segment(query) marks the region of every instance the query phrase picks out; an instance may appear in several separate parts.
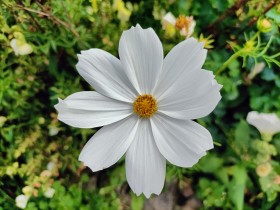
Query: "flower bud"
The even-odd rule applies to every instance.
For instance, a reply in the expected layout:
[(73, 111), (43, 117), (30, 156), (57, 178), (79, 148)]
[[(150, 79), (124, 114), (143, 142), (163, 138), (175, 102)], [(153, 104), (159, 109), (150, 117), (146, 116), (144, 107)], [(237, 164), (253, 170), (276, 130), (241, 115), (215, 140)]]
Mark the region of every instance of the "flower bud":
[(266, 176), (271, 172), (272, 168), (270, 164), (271, 163), (266, 162), (268, 163), (264, 163), (257, 166), (256, 171), (257, 175), (261, 177), (265, 177)]
[(272, 25), (268, 19), (264, 18), (263, 19), (259, 19), (257, 23), (257, 26), (258, 30), (264, 33), (266, 33), (272, 30)]

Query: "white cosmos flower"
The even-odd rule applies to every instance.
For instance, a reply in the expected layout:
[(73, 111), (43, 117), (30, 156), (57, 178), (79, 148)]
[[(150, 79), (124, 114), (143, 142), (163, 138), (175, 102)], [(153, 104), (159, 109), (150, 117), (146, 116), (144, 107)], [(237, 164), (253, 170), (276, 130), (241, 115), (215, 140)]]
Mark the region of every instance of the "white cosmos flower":
[(83, 78), (97, 90), (74, 93), (63, 100), (59, 99), (59, 103), (55, 107), (59, 112), (58, 119), (72, 126), (82, 128), (89, 128), (103, 126), (87, 143), (78, 158), (93, 171), (98, 171), (114, 165), (125, 153), (126, 157), (126, 175), (129, 185), (138, 196), (142, 193), (148, 198), (152, 193), (159, 194), (162, 190), (164, 184), (166, 169), (166, 159), (173, 164), (182, 167), (191, 167), (213, 147), (211, 134), (203, 127), (190, 119), (202, 118), (212, 112), (221, 98), (220, 91), (221, 86), (215, 80), (212, 72), (201, 69), (206, 57), (207, 52), (203, 47), (203, 43), (199, 43), (193, 38), (188, 39), (175, 46), (164, 59), (162, 44), (152, 28), (142, 29), (139, 25), (123, 32), (119, 45), (119, 59), (101, 49), (92, 49), (83, 51), (78, 55), (79, 61), (76, 67)]
[(252, 111), (248, 113), (247, 118), (247, 122), (252, 125), (256, 127), (259, 131), (260, 133), (273, 136), (275, 134), (279, 132), (280, 132), (280, 119), (276, 114), (272, 113), (259, 113), (255, 111)]

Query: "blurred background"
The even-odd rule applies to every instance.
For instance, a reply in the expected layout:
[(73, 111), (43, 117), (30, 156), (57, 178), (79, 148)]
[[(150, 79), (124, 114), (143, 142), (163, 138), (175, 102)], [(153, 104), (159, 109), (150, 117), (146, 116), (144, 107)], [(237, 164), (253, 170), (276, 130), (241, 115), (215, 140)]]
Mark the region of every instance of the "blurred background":
[[(132, 1), (118, 0), (0, 0), (0, 210), (27, 209), (54, 209), (63, 210), (82, 209), (123, 210), (127, 209), (138, 210), (192, 210), (199, 209), (262, 210), (273, 209), (280, 210), (279, 196), (280, 190), (280, 118), (280, 38), (279, 34), (280, 14), (279, 0), (177, 0)], [(216, 146), (192, 168), (186, 169), (168, 165), (165, 187), (161, 195), (147, 199), (143, 196), (138, 197), (130, 190), (125, 177), (124, 159), (107, 169), (97, 173), (92, 172), (78, 161), (79, 152), (97, 129), (77, 129), (59, 122), (54, 108), (58, 97), (64, 98), (72, 93), (92, 89), (78, 74), (75, 67), (78, 53), (89, 48), (100, 48), (118, 56), (118, 42), (123, 31), (139, 23), (143, 28), (152, 27), (161, 39), (165, 54), (178, 43), (189, 37), (193, 37), (201, 41), (208, 50), (208, 55), (204, 68), (213, 71), (218, 82), (223, 85), (221, 102), (212, 114), (197, 121), (211, 131)]]

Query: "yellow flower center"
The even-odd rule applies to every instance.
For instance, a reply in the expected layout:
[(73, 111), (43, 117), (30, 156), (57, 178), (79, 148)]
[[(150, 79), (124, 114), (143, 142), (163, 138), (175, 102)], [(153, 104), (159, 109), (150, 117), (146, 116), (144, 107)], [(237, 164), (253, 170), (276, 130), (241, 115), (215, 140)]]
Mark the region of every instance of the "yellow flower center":
[(175, 26), (178, 30), (182, 30), (184, 28), (188, 29), (190, 24), (190, 19), (188, 18), (185, 17), (187, 16), (180, 15), (176, 20)]
[(134, 112), (140, 116), (141, 117), (147, 118), (152, 116), (157, 110), (157, 105), (156, 100), (152, 95), (148, 94), (143, 94), (145, 95), (139, 95), (134, 102), (133, 105)]

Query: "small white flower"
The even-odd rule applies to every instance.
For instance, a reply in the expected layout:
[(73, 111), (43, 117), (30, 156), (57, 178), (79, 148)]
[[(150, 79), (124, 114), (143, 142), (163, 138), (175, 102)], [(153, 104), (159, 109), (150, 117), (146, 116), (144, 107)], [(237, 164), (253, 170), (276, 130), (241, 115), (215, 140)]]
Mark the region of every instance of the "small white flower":
[(22, 209), (25, 209), (26, 208), (29, 197), (22, 194), (18, 196), (17, 196), (15, 200), (16, 202), (16, 206)]
[(60, 129), (55, 126), (50, 126), (49, 129), (49, 134), (50, 136), (54, 136), (58, 134), (59, 130)]
[(52, 198), (55, 193), (55, 189), (49, 187), (44, 193), (44, 196), (48, 198)]
[(10, 43), (10, 44), (14, 51), (15, 55), (27, 55), (33, 52), (32, 46), (27, 43), (23, 41), (16, 39), (12, 39)]
[(176, 20), (176, 19), (174, 15), (170, 12), (169, 12), (165, 14), (162, 21), (163, 28), (165, 29), (168, 24), (170, 24), (174, 26), (175, 28)]
[(164, 184), (166, 169), (166, 159), (173, 164), (182, 167), (190, 167), (197, 163), (200, 158), (205, 155), (206, 151), (213, 148), (213, 143), (211, 135), (208, 130), (192, 120), (203, 117), (212, 112), (221, 98), (220, 92), (221, 86), (215, 80), (212, 72), (201, 69), (206, 57), (207, 52), (203, 47), (203, 43), (198, 43), (194, 38), (190, 38), (180, 43), (171, 50), (167, 56), (163, 59), (163, 49), (160, 41), (153, 29), (142, 29), (139, 25), (123, 32), (119, 45), (119, 52), (120, 60), (105, 51), (98, 49), (92, 49), (81, 52), (77, 66), (78, 71), (85, 80), (94, 87), (96, 91), (87, 91), (75, 93), (63, 100), (59, 99), (59, 103), (55, 107), (59, 112), (58, 119), (72, 126), (82, 128), (88, 128), (104, 126), (87, 142), (78, 159), (95, 172), (109, 167), (114, 164), (125, 154), (126, 158), (126, 175), (129, 185), (138, 196), (142, 193), (148, 198), (152, 193), (159, 194), (162, 190)]
[(275, 134), (279, 132), (280, 132), (280, 119), (276, 114), (272, 113), (266, 114), (268, 113), (259, 113), (255, 111), (252, 111), (248, 113), (247, 118), (247, 122), (252, 125), (256, 127), (259, 131), (260, 133), (273, 136)]
[(185, 37), (188, 38), (193, 34), (196, 23), (192, 16), (187, 16), (181, 15), (176, 19), (174, 15), (170, 12), (168, 12), (163, 18), (162, 24), (164, 29), (167, 30), (168, 30), (168, 26), (171, 25), (180, 31), (180, 34)]
[(47, 169), (48, 171), (52, 171), (54, 168), (55, 170), (56, 164), (57, 166), (56, 162), (52, 161), (47, 164)]

